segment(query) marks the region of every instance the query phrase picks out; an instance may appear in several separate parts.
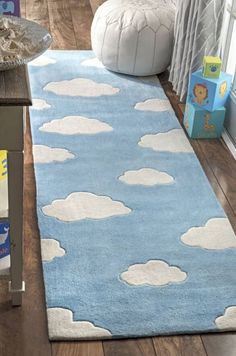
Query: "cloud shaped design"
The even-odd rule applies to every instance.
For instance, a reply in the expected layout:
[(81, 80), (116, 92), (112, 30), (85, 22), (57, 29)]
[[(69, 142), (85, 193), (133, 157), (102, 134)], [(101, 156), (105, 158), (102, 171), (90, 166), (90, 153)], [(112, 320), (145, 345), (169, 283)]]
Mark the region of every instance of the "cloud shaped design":
[(45, 262), (50, 262), (56, 257), (62, 257), (64, 254), (65, 256), (65, 251), (61, 246), (60, 248), (60, 244), (57, 240), (53, 239), (41, 239), (41, 252), (42, 260)]
[(73, 321), (73, 314), (71, 310), (62, 308), (48, 308), (47, 311), (48, 322), (50, 339), (83, 339), (106, 338), (111, 338), (111, 333), (106, 329), (96, 326), (92, 323), (88, 321)]
[(186, 233), (181, 236), (181, 241), (185, 244), (190, 246), (203, 248), (208, 249), (212, 249), (219, 250), (229, 248), (236, 248), (236, 236), (234, 232), (228, 219), (226, 218), (213, 218), (208, 220), (205, 226), (201, 227), (194, 227), (189, 229)]
[(236, 306), (231, 306), (225, 309), (224, 315), (220, 316), (221, 317), (216, 318), (215, 323), (218, 328), (224, 331), (235, 330), (236, 328)]
[(33, 104), (32, 109), (37, 110), (43, 110), (48, 109), (52, 106), (45, 101), (46, 100), (40, 99), (33, 99)]
[(139, 286), (143, 285), (160, 286), (166, 285), (171, 283), (175, 283), (182, 282), (187, 278), (187, 274), (179, 268), (175, 266), (171, 266), (167, 263), (161, 260), (151, 260), (144, 264), (135, 264), (130, 266), (127, 271), (123, 272), (121, 275), (121, 279), (131, 285)]
[(114, 95), (118, 93), (120, 89), (119, 88), (115, 88), (108, 84), (94, 82), (94, 81), (89, 79), (83, 78), (75, 78), (75, 79), (56, 82), (51, 82), (47, 84), (44, 88), (44, 90), (52, 92), (58, 95), (74, 96), (89, 97), (97, 97), (105, 95)]
[(42, 208), (43, 213), (48, 216), (54, 217), (60, 220), (68, 222), (77, 221), (85, 219), (102, 219), (114, 216), (130, 214), (131, 209), (127, 207), (121, 202), (113, 200), (107, 196), (99, 196), (92, 193), (86, 192), (75, 192), (68, 195), (66, 199), (62, 199), (54, 200), (51, 204), (46, 206)]
[(137, 170), (133, 170), (127, 171), (121, 176), (118, 178), (123, 182), (132, 185), (138, 185), (153, 186), (158, 184), (162, 185), (166, 184), (170, 184), (174, 182), (174, 181), (173, 177), (166, 173), (154, 169), (148, 168), (144, 168)]
[(56, 63), (56, 60), (53, 59), (46, 56), (41, 56), (37, 58), (30, 62), (30, 65), (33, 66), (39, 67), (46, 66), (50, 64), (52, 64)]
[(94, 57), (96, 58), (93, 58), (87, 59), (81, 62), (81, 65), (91, 67), (101, 68), (105, 68), (103, 64), (97, 59), (99, 58)]
[(70, 152), (66, 149), (60, 148), (54, 148), (42, 145), (33, 145), (33, 151), (34, 163), (44, 163), (59, 162), (63, 162), (69, 159), (73, 159), (75, 156), (74, 154)]
[(174, 129), (164, 133), (150, 134), (143, 136), (139, 142), (138, 145), (145, 148), (149, 148), (154, 150), (155, 151), (163, 151), (175, 153), (193, 153), (193, 150), (189, 142), (182, 129)]
[(61, 119), (56, 119), (44, 124), (38, 129), (41, 131), (66, 135), (89, 134), (91, 135), (96, 134), (103, 132), (109, 132), (113, 130), (111, 126), (103, 122), (96, 119), (90, 119), (85, 117), (79, 116), (68, 116)]
[(137, 110), (144, 111), (161, 112), (165, 111), (172, 110), (171, 104), (170, 104), (169, 100), (165, 99), (149, 99), (145, 101), (137, 103), (134, 108)]

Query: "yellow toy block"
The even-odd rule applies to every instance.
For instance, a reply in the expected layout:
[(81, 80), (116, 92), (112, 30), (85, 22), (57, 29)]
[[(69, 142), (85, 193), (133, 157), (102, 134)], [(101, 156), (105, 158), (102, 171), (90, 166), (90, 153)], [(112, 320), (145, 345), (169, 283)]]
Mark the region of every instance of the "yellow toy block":
[(204, 56), (203, 59), (203, 76), (207, 78), (219, 78), (220, 76), (221, 71), (222, 63), (221, 59), (218, 57), (208, 56)]

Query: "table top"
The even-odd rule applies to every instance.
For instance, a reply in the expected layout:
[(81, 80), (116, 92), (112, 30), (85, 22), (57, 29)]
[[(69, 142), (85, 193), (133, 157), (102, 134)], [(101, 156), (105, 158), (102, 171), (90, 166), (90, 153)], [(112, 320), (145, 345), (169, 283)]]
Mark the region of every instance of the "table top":
[(29, 82), (28, 75), (28, 70), (26, 65), (22, 65), (14, 69), (0, 72), (0, 106), (28, 106), (32, 105), (32, 102)]

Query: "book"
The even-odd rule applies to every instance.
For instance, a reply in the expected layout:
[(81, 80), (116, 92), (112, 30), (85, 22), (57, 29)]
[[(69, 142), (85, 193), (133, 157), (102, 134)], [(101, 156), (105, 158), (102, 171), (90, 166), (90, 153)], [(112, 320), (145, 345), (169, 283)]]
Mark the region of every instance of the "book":
[(7, 164), (7, 151), (0, 150), (0, 219), (3, 218), (7, 218), (8, 216), (8, 183)]
[(0, 259), (1, 259), (9, 255), (10, 255), (10, 227), (8, 222), (0, 222)]
[(7, 222), (8, 212), (8, 182), (7, 159), (7, 151), (1, 150), (0, 151), (0, 259), (2, 259), (10, 254), (10, 228), (8, 220)]
[(0, 13), (1, 15), (5, 15), (20, 16), (20, 0), (0, 0)]

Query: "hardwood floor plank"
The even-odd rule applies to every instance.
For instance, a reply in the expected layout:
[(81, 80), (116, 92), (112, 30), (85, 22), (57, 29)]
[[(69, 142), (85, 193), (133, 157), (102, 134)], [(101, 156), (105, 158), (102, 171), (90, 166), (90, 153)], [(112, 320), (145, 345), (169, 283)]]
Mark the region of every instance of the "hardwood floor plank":
[(52, 356), (104, 356), (102, 344), (101, 342), (86, 342), (83, 341), (79, 342), (53, 342), (52, 345)]
[(26, 0), (21, 0), (20, 5), (20, 13), (21, 17), (24, 17), (25, 19), (26, 15)]
[(236, 334), (234, 333), (225, 333), (221, 334), (202, 335), (203, 344), (204, 344), (208, 356), (236, 356)]
[(202, 151), (201, 147), (199, 144), (198, 140), (191, 140), (192, 141), (191, 143), (197, 156), (206, 175), (214, 191), (216, 196), (228, 217), (232, 219), (233, 219), (234, 215), (234, 211), (230, 204), (229, 200), (227, 198), (214, 173), (211, 168), (207, 159)]
[(103, 341), (104, 356), (157, 356), (154, 347), (153, 343), (151, 338), (140, 338), (138, 339), (114, 340), (110, 341)]
[(49, 18), (48, 9), (48, 5), (47, 0), (24, 0), (26, 5), (25, 14), (27, 19), (34, 21), (40, 24), (50, 30)]
[(183, 336), (153, 337), (153, 341), (157, 356), (208, 356), (205, 350), (200, 336), (194, 336), (196, 335), (191, 336), (187, 335), (188, 336)]
[(77, 48), (80, 49), (86, 50), (91, 49), (91, 43), (90, 32), (93, 16), (89, 0), (69, 0), (70, 7), (73, 26), (75, 35), (76, 43)]
[(49, 0), (48, 3), (49, 21), (51, 34), (53, 38), (53, 43), (51, 47), (53, 49), (69, 49), (73, 50), (77, 49), (77, 46), (75, 36), (74, 27), (72, 21), (70, 6), (69, 2), (64, 0), (51, 1)]
[(207, 140), (207, 142), (203, 141), (204, 140), (199, 141), (200, 147), (204, 153), (209, 164), (225, 194), (227, 198), (230, 202), (230, 204), (235, 214), (236, 214), (236, 162), (231, 154), (228, 149), (222, 141), (223, 140)]
[(97, 9), (101, 4), (105, 2), (105, 0), (90, 0), (90, 3), (92, 10), (93, 13), (94, 15)]

